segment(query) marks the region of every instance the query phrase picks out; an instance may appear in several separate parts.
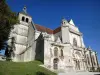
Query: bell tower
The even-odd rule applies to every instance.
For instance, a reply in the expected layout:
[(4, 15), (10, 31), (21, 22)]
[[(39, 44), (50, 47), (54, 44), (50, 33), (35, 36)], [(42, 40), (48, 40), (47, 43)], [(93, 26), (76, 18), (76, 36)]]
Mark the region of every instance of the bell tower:
[[(12, 51), (14, 51), (14, 55), (16, 56), (12, 57), (12, 61), (29, 61), (32, 59), (28, 57), (30, 56), (27, 56), (28, 52), (26, 51), (28, 44), (29, 32), (30, 28), (29, 27), (31, 26), (32, 20), (31, 16), (29, 16), (27, 12), (27, 8), (25, 7), (24, 7), (22, 12), (20, 12), (18, 13), (18, 17), (19, 23), (15, 25), (14, 24), (14, 29), (12, 31), (10, 35), (11, 39), (13, 37), (15, 40), (14, 44), (15, 48), (16, 49)], [(24, 54), (22, 53), (25, 52)]]
[(18, 17), (20, 23), (23, 24), (27, 25), (32, 22), (32, 17), (27, 13), (27, 9), (25, 5), (22, 12), (19, 12)]

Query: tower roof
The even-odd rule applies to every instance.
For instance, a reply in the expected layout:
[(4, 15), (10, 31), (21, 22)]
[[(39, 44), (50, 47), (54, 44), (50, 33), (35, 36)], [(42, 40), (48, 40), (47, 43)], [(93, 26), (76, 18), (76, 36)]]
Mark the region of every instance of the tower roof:
[(24, 5), (23, 10), (24, 11), (18, 12), (27, 16), (28, 16), (32, 17), (27, 13), (27, 7), (25, 6)]

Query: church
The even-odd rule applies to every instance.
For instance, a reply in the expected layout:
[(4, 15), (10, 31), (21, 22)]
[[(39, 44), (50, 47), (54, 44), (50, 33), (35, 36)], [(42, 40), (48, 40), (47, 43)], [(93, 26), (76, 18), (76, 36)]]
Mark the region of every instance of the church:
[(13, 29), (11, 31), (9, 37), (8, 44), (9, 48), (11, 48), (12, 49), (11, 58), (13, 62), (26, 62), (31, 61), (38, 60), (42, 62), (44, 67), (50, 69), (48, 70), (57, 71), (90, 71), (93, 69), (97, 70), (96, 69), (98, 68), (98, 64), (97, 53), (90, 48), (91, 47), (86, 48), (85, 43), (84, 45), (83, 35), (78, 28), (74, 23), (72, 19), (70, 20), (66, 20), (64, 17), (61, 21), (61, 25), (55, 29), (54, 30), (40, 25), (36, 24), (32, 21), (32, 17), (29, 15), (28, 14), (26, 10), (26, 7), (24, 7), (23, 12), (19, 12), (18, 15), (18, 17), (19, 23), (15, 24)]

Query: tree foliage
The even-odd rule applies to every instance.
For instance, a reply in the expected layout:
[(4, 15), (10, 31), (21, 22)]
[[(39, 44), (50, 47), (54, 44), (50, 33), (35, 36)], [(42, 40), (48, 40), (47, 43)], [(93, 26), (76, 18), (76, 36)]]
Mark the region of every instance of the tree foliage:
[(12, 12), (6, 2), (6, 0), (0, 0), (0, 50), (3, 49), (6, 43), (4, 42), (8, 40), (9, 34), (11, 30), (12, 29), (14, 24), (18, 22), (16, 13)]

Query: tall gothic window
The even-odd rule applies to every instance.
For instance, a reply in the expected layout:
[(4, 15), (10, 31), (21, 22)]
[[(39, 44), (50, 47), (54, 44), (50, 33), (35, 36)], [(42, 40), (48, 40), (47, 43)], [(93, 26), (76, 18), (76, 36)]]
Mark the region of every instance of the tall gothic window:
[(56, 46), (54, 49), (54, 56), (58, 56), (58, 48)]
[(61, 50), (61, 56), (63, 56), (63, 50)]
[(22, 20), (23, 21), (25, 21), (25, 17), (23, 15)]
[(76, 46), (77, 46), (77, 41), (74, 37), (73, 41), (73, 45)]
[(91, 56), (93, 65), (96, 65), (94, 56), (93, 55)]

